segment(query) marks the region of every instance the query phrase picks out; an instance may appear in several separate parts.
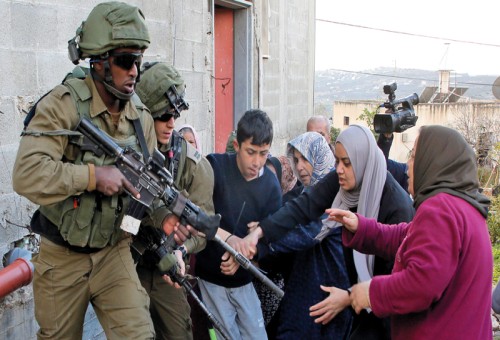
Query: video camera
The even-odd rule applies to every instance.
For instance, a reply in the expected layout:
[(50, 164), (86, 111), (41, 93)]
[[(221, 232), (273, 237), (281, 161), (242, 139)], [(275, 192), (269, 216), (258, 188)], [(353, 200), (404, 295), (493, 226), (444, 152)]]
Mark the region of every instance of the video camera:
[(418, 118), (415, 114), (413, 106), (419, 104), (419, 96), (415, 93), (407, 97), (401, 99), (395, 100), (396, 97), (395, 92), (397, 88), (397, 83), (392, 83), (383, 87), (384, 93), (388, 95), (388, 101), (387, 101), (380, 105), (380, 108), (385, 107), (384, 108), (393, 110), (391, 114), (376, 114), (374, 118), (374, 128), (376, 133), (383, 133), (402, 132), (409, 128), (414, 127)]

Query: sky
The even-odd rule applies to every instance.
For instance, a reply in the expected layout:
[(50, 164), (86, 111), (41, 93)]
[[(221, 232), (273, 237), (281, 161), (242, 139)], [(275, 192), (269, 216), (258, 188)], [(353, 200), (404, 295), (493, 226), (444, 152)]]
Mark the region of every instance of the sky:
[[(500, 0), (477, 0), (464, 2), (447, 0), (396, 1), (392, 0), (381, 1), (365, 0), (338, 1), (334, 0), (316, 0), (316, 57), (315, 66), (316, 70), (334, 69), (353, 71), (362, 71), (382, 67), (436, 70), (446, 69), (459, 73), (467, 73), (471, 75), (500, 75)], [(378, 30), (349, 26), (345, 24), (374, 28)], [(426, 38), (421, 36), (433, 37), (445, 39)], [(408, 34), (390, 33), (394, 31)]]

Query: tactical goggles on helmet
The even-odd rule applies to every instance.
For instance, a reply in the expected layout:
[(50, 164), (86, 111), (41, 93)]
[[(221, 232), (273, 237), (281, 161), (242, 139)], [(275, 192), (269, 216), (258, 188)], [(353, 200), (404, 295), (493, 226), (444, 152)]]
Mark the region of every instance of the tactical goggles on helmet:
[(189, 104), (184, 100), (184, 96), (185, 92), (183, 92), (180, 96), (177, 91), (176, 86), (172, 85), (165, 94), (171, 106), (166, 110), (166, 112), (159, 117), (154, 119), (164, 122), (168, 122), (172, 117), (176, 120), (180, 117), (180, 111), (189, 109)]
[(136, 65), (137, 69), (139, 70), (142, 62), (143, 56), (143, 54), (138, 52), (137, 53), (129, 52), (118, 52), (116, 53), (110, 53), (110, 56), (113, 57), (112, 63), (117, 66), (125, 70), (129, 70), (133, 67), (132, 66)]
[(179, 94), (176, 87), (172, 85), (167, 91), (165, 94), (170, 103), (171, 107), (172, 107), (168, 113), (173, 114), (174, 114), (175, 119), (176, 118), (180, 117), (180, 111), (185, 110), (189, 109), (189, 105), (184, 99), (185, 91), (183, 91), (179, 96)]

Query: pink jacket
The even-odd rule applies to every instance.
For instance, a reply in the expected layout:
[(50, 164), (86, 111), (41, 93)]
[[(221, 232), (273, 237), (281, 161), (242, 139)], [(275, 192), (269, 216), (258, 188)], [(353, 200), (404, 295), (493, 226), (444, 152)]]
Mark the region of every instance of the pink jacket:
[(380, 317), (391, 316), (392, 339), (492, 339), (491, 311), (492, 272), (493, 263), (491, 244), (485, 219), (475, 208), (460, 198), (445, 193), (441, 193), (426, 200), (418, 209), (412, 222), (395, 225), (384, 225), (358, 215), (360, 224), (355, 235), (343, 229), (343, 241), (345, 245), (365, 252), (395, 258), (395, 264), (391, 275), (374, 277), (370, 286), (370, 300), (373, 312)]

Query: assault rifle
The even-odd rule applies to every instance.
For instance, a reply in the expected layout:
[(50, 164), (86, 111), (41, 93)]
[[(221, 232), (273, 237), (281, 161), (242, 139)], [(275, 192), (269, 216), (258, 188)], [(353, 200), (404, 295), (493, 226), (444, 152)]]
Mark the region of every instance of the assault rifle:
[[(190, 225), (204, 234), (207, 240), (214, 240), (235, 257), (239, 264), (251, 272), (254, 276), (271, 289), (280, 297), (284, 295), (283, 291), (268, 278), (245, 257), (216, 235), (221, 218), (219, 214), (209, 216), (202, 210), (183, 195), (174, 187), (172, 175), (164, 166), (164, 156), (156, 148), (146, 163), (141, 160), (141, 155), (131, 148), (122, 148), (118, 145), (107, 135), (94, 125), (87, 118), (82, 117), (75, 129), (83, 135), (83, 140), (80, 145), (82, 151), (90, 151), (99, 157), (104, 154), (116, 159), (115, 165), (140, 194), (140, 202), (143, 206), (150, 207), (156, 197), (161, 199), (172, 213), (179, 217), (181, 225)], [(167, 272), (174, 263), (167, 259), (161, 259), (159, 264), (162, 271)], [(135, 218), (140, 218), (143, 216), (135, 216), (129, 212)], [(167, 249), (174, 245), (168, 243)], [(173, 243), (172, 236), (168, 242)]]
[[(207, 239), (211, 240), (215, 236), (221, 218), (220, 214), (209, 216), (178, 191), (173, 185), (173, 179), (171, 174), (164, 166), (164, 156), (156, 149), (146, 164), (141, 159), (141, 155), (131, 148), (122, 148), (107, 135), (94, 125), (91, 121), (84, 117), (80, 121), (76, 128), (84, 137), (80, 147), (82, 151), (91, 151), (98, 157), (105, 155), (116, 158), (115, 165), (140, 194), (140, 199), (136, 200), (146, 207), (150, 207), (155, 198), (160, 198), (169, 210), (178, 217), (183, 225), (189, 224), (199, 231), (205, 234)], [(140, 219), (143, 216), (136, 216), (132, 213), (133, 217)]]

